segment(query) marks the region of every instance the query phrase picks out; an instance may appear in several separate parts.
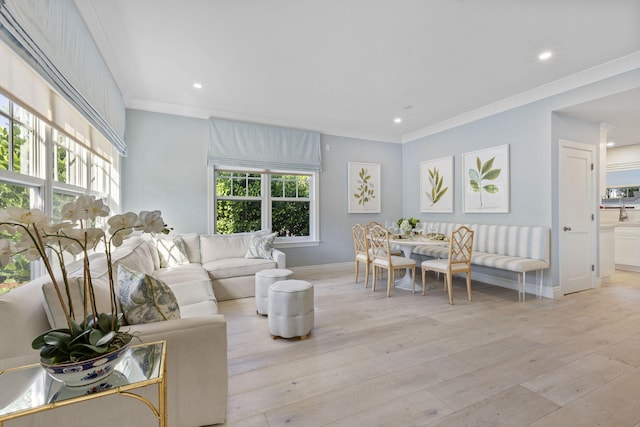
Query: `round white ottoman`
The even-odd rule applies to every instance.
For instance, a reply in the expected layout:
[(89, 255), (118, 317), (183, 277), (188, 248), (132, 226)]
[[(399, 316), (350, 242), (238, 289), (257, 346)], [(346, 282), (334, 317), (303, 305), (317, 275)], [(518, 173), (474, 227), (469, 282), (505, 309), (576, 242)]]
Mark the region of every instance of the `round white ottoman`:
[(314, 292), (313, 285), (307, 281), (290, 279), (276, 282), (269, 287), (268, 296), (268, 322), (270, 333), (274, 339), (278, 337), (287, 338), (299, 337), (302, 339), (306, 339), (314, 325)]
[(278, 281), (289, 279), (294, 273), (288, 269), (267, 269), (259, 271), (255, 275), (255, 300), (257, 313), (263, 315), (267, 315), (268, 309), (268, 290), (270, 285)]

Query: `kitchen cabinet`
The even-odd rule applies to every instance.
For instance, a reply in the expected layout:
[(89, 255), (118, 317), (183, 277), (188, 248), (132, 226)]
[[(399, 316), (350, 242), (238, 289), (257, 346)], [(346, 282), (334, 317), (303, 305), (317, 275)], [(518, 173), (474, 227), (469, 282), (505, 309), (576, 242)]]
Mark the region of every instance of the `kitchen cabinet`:
[(634, 271), (640, 272), (640, 224), (634, 225), (619, 226), (615, 228), (615, 247), (614, 251), (615, 257), (615, 269)]

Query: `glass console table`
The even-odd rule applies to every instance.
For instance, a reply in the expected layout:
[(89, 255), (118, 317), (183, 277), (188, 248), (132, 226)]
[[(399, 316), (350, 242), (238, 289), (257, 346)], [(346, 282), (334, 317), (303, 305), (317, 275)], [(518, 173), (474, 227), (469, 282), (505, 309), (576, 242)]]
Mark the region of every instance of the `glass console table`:
[[(39, 364), (24, 366), (0, 371), (0, 427), (6, 421), (59, 407), (114, 394), (135, 398), (146, 404), (157, 418), (160, 427), (167, 427), (166, 396), (166, 341), (138, 344), (130, 347), (121, 361), (117, 364), (113, 373), (102, 380), (89, 385), (77, 387), (68, 387), (50, 377)], [(157, 383), (158, 401), (157, 408), (151, 401), (131, 391)]]

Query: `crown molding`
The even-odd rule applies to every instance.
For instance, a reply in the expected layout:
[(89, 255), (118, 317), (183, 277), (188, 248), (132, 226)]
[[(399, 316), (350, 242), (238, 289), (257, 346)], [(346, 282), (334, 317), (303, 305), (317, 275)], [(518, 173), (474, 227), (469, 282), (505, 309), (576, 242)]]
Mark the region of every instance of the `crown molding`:
[(521, 93), (470, 111), (461, 115), (439, 122), (416, 131), (404, 134), (401, 139), (402, 143), (410, 142), (478, 120), (568, 91), (583, 86), (590, 84), (636, 69), (640, 68), (640, 50), (631, 54), (585, 70), (527, 91)]

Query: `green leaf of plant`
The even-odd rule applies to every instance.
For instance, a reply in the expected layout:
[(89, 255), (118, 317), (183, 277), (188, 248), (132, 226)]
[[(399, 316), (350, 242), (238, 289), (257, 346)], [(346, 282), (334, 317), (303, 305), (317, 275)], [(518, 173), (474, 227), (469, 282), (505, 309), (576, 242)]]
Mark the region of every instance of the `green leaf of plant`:
[(469, 172), (469, 176), (471, 180), (471, 181), (475, 181), (476, 183), (480, 182), (480, 176), (476, 170), (472, 169), (470, 169)]
[(482, 169), (479, 169), (481, 175), (483, 175), (489, 171), (492, 167), (495, 159), (495, 156), (483, 164)]
[(99, 341), (95, 343), (95, 345), (100, 346), (107, 345), (113, 340), (116, 335), (116, 332), (112, 331), (110, 331), (102, 337)]
[(480, 191), (480, 187), (477, 181), (473, 180), (471, 180), (469, 184), (470, 184), (471, 188), (474, 192), (478, 192)]
[(493, 184), (490, 184), (483, 187), (484, 190), (491, 194), (494, 194), (499, 192), (499, 187)]
[(482, 179), (491, 180), (497, 179), (501, 172), (501, 169), (494, 169), (489, 171), (482, 176)]
[(482, 163), (479, 157), (476, 158), (476, 164), (477, 170), (479, 173), (482, 169)]

